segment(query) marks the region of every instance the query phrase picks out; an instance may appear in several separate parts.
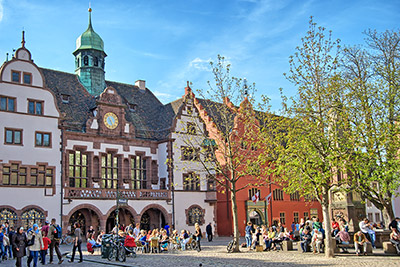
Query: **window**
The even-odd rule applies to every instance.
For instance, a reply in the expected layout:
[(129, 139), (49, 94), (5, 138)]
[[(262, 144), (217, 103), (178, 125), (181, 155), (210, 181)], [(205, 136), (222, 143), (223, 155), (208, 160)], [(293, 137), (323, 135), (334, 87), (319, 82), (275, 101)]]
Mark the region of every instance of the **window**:
[(283, 191), (280, 189), (276, 189), (274, 190), (273, 191), (273, 200), (280, 200), (280, 201), (284, 199), (283, 196)]
[(368, 213), (367, 216), (369, 221), (372, 222), (373, 222), (373, 213)]
[(38, 147), (51, 147), (51, 133), (37, 132), (35, 134), (35, 146)]
[(160, 178), (160, 190), (166, 190), (167, 189), (166, 184), (166, 178)]
[(192, 107), (188, 106), (186, 107), (186, 111), (188, 115), (192, 114), (193, 110), (192, 111)]
[(5, 136), (4, 141), (5, 139), (5, 144), (21, 145), (22, 143), (22, 130), (20, 129), (15, 129), (5, 128)]
[(290, 200), (293, 201), (299, 201), (300, 199), (299, 193), (297, 192), (290, 194)]
[(375, 223), (377, 223), (381, 222), (381, 218), (380, 213), (375, 213)]
[(260, 195), (260, 190), (256, 188), (252, 188), (250, 189), (249, 190), (249, 200), (252, 200), (252, 197), (258, 193), (259, 193), (259, 197)]
[(5, 224), (5, 222), (9, 222), (10, 227), (17, 227), (16, 222), (17, 224), (18, 217), (16, 213), (13, 210), (5, 208), (0, 211), (0, 224)]
[(53, 184), (54, 170), (54, 168), (50, 167), (45, 166), (47, 165), (40, 165), (37, 167), (31, 168), (30, 175), (30, 183), (31, 185), (42, 186), (52, 186)]
[(210, 191), (216, 191), (215, 180), (214, 176), (212, 175), (208, 175), (207, 178), (207, 190)]
[(94, 60), (94, 66), (98, 66), (98, 57), (95, 57)]
[(101, 183), (102, 188), (117, 188), (118, 170), (118, 157), (117, 157), (110, 153), (109, 153), (105, 155), (102, 155), (101, 165), (101, 169), (102, 185)]
[(15, 98), (5, 96), (1, 96), (0, 99), (0, 110), (5, 111), (15, 111)]
[(146, 160), (141, 156), (135, 156), (131, 158), (131, 185), (132, 189), (146, 189), (147, 187), (147, 177)]
[(189, 161), (193, 161), (198, 160), (198, 154), (199, 150), (191, 147), (187, 147), (183, 146), (181, 148), (181, 160)]
[(280, 214), (280, 223), (283, 225), (287, 224), (286, 223), (285, 214), (286, 213), (282, 212)]
[(128, 105), (129, 111), (134, 112), (136, 111), (137, 105), (136, 104), (128, 103)]
[(309, 218), (309, 213), (308, 212), (304, 212), (304, 219), (307, 220), (305, 219)]
[(70, 99), (70, 95), (66, 94), (61, 94), (61, 97), (62, 103), (69, 103)]
[(200, 191), (200, 181), (199, 176), (193, 173), (188, 173), (190, 174), (183, 174), (183, 190), (190, 191)]
[(298, 212), (294, 212), (293, 215), (293, 219), (294, 223), (299, 223), (299, 213)]
[(318, 218), (318, 209), (310, 209), (310, 214), (311, 218), (314, 217)]
[(25, 228), (28, 228), (34, 224), (36, 224), (35, 223), (40, 225), (44, 223), (44, 221), (46, 218), (44, 214), (40, 211), (35, 209), (30, 209), (21, 214), (22, 224)]
[(195, 123), (189, 122), (187, 122), (187, 133), (190, 134), (196, 134), (196, 127)]
[(23, 76), (23, 83), (26, 84), (32, 84), (32, 74), (30, 73), (25, 73), (24, 71)]
[(82, 188), (86, 188), (88, 185), (87, 181), (88, 175), (88, 164), (87, 155), (83, 153), (80, 151), (74, 151), (69, 153), (69, 169), (68, 173), (69, 179), (69, 186), (71, 187)]
[(15, 82), (20, 83), (21, 79), (20, 80), (21, 74), (21, 72), (17, 71), (12, 71), (12, 82)]
[(205, 210), (201, 208), (202, 207), (195, 205), (193, 205), (188, 208), (190, 209), (185, 210), (186, 216), (186, 221), (187, 225), (192, 226), (196, 224), (194, 223), (199, 223), (197, 224), (202, 225), (205, 223), (204, 215), (205, 217)]
[(30, 114), (43, 115), (43, 101), (33, 100), (28, 100), (28, 113)]
[(89, 60), (88, 56), (84, 56), (84, 65), (87, 66), (89, 61)]
[(3, 169), (3, 182), (2, 180), (3, 185), (26, 185), (27, 169), (26, 167), (20, 167), (20, 165), (15, 163), (13, 163), (9, 166), (4, 166)]

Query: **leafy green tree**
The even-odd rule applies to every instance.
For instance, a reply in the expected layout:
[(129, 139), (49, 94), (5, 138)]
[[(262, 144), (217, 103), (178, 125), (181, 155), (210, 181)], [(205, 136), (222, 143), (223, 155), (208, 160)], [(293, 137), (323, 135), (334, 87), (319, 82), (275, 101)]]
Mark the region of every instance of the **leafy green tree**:
[(363, 198), (370, 201), (381, 210), (386, 226), (394, 217), (392, 200), (400, 184), (399, 174), (400, 170), (400, 164), (398, 155), (400, 131), (398, 122), (400, 101), (400, 33), (393, 31), (378, 32), (370, 30), (366, 32), (367, 50), (359, 47), (350, 47), (345, 49), (344, 68), (344, 74), (346, 89), (350, 97), (347, 111), (350, 124), (351, 138), (351, 148), (353, 155), (347, 164), (347, 168), (350, 172), (351, 190), (356, 190)]
[(263, 135), (268, 143), (273, 143), (261, 158), (272, 160), (274, 179), (282, 184), (287, 193), (299, 192), (302, 197), (316, 197), (322, 206), (324, 228), (326, 232), (326, 246), (325, 255), (333, 258), (333, 247), (330, 237), (331, 228), (329, 210), (331, 188), (335, 185), (333, 178), (344, 169), (343, 159), (347, 156), (345, 132), (343, 106), (344, 96), (340, 81), (340, 75), (338, 71), (340, 52), (339, 40), (332, 40), (331, 33), (326, 31), (324, 27), (318, 27), (311, 17), (309, 24), (309, 29), (300, 46), (296, 47), (296, 52), (290, 58), (290, 73), (286, 74), (287, 79), (297, 87), (297, 94), (291, 98), (290, 104), (285, 102), (282, 117), (277, 116), (269, 118), (268, 127), (263, 128)]

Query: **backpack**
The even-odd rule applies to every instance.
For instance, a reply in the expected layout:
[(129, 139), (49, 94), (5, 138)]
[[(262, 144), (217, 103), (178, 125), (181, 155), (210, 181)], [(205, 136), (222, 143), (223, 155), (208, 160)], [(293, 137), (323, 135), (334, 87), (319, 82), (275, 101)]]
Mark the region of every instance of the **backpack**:
[(55, 224), (55, 230), (56, 232), (54, 233), (54, 237), (60, 239), (62, 238), (62, 231), (61, 227), (57, 224), (56, 226)]

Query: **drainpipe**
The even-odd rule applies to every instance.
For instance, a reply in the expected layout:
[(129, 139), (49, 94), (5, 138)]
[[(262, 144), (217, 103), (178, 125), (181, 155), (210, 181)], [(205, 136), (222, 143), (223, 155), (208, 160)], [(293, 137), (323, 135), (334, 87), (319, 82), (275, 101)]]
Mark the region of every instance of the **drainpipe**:
[(61, 168), (60, 173), (61, 179), (60, 177), (61, 182), (60, 189), (60, 195), (61, 199), (60, 204), (60, 224), (62, 229), (63, 227), (63, 188), (64, 190), (63, 181), (63, 171), (64, 163), (63, 165), (64, 157), (64, 150), (63, 133), (63, 129), (61, 126), (61, 150), (60, 148), (61, 154), (61, 162), (60, 160)]
[(173, 171), (174, 167), (173, 162), (173, 142), (174, 141), (170, 140), (170, 148), (171, 146), (170, 153), (171, 151), (170, 160), (171, 158), (170, 167), (171, 165), (170, 169), (171, 187), (172, 206), (172, 228), (175, 229), (175, 204), (174, 187), (174, 178)]

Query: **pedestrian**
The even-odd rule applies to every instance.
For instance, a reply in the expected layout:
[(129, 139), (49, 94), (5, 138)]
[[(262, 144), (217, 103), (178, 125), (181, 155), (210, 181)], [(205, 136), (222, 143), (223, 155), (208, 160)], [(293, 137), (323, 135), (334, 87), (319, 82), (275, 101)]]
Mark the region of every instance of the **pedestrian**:
[(74, 260), (76, 250), (78, 247), (78, 251), (80, 255), (80, 259), (79, 262), (80, 264), (83, 260), (83, 257), (81, 248), (82, 238), (82, 233), (80, 227), (80, 225), (77, 221), (74, 226), (75, 226), (75, 230), (74, 233), (75, 239), (74, 239), (72, 255), (70, 260), (69, 261), (69, 262), (73, 262)]
[(33, 259), (33, 267), (37, 267), (39, 252), (44, 245), (42, 235), (39, 229), (39, 228), (38, 224), (34, 224), (32, 230), (28, 232), (28, 236), (27, 237), (28, 241), (33, 239), (33, 244), (30, 246), (28, 246), (29, 251), (29, 255), (27, 263), (28, 267), (30, 267), (30, 265)]
[(56, 253), (59, 261), (58, 264), (61, 264), (63, 261), (61, 253), (59, 247), (61, 235), (61, 228), (57, 223), (56, 225), (56, 220), (54, 217), (51, 221), (51, 224), (49, 228), (48, 236), (47, 236), (51, 241), (50, 245), (50, 249), (49, 253), (50, 255), (50, 259), (49, 264), (52, 264), (53, 262), (53, 251), (55, 250)]
[(246, 244), (248, 249), (251, 249), (252, 241), (253, 228), (252, 223), (250, 220), (247, 224), (246, 228), (245, 229), (245, 234)]
[(170, 227), (168, 223), (166, 223), (166, 226), (165, 224), (164, 228), (166, 231), (168, 237), (170, 234)]
[(208, 242), (211, 242), (213, 238), (213, 235), (211, 221), (206, 227), (206, 232), (208, 240)]
[(200, 227), (198, 223), (196, 223), (195, 226), (195, 234), (194, 234), (196, 239), (197, 245), (197, 251), (199, 252), (201, 251), (201, 247), (200, 242), (202, 237), (202, 233)]
[(86, 237), (88, 240), (89, 236), (95, 237), (95, 231), (93, 227), (94, 226), (90, 226), (88, 231), (87, 232)]
[(22, 259), (26, 254), (26, 249), (25, 251), (27, 241), (27, 237), (25, 233), (24, 232), (24, 228), (22, 227), (20, 227), (17, 232), (12, 237), (11, 243), (13, 248), (13, 254), (16, 259), (16, 265), (17, 267), (21, 267)]
[(140, 223), (136, 223), (136, 226), (133, 230), (133, 234), (136, 239), (139, 235), (141, 231), (140, 228)]
[[(51, 240), (46, 236), (44, 231), (42, 231), (43, 241), (43, 247), (41, 247), (40, 254), (41, 260), (41, 264), (45, 265), (47, 252), (49, 245), (51, 242)], [(42, 228), (43, 230), (43, 227)]]
[(2, 261), (5, 255), (5, 251), (3, 241), (4, 243), (4, 225), (0, 225), (0, 262)]
[(45, 221), (45, 225), (44, 226), (43, 225), (41, 229), (43, 237), (47, 237), (48, 236), (49, 226), (49, 222), (47, 221)]

